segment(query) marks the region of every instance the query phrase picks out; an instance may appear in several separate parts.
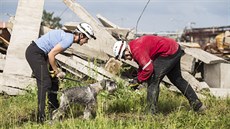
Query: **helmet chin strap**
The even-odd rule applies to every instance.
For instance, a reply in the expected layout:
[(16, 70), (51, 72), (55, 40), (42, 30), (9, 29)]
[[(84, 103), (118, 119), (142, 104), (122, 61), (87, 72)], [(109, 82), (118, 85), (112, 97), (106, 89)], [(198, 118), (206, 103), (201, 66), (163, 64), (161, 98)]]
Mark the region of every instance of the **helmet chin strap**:
[(79, 32), (78, 37), (77, 44), (81, 44), (80, 43), (81, 38), (80, 40), (80, 34)]

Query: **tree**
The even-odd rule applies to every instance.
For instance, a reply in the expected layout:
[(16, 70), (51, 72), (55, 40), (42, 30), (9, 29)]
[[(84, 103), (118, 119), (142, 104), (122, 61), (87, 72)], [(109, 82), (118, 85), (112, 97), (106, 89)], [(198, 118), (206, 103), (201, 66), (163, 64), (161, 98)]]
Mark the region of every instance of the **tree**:
[(52, 29), (57, 29), (62, 27), (62, 24), (60, 23), (61, 19), (60, 17), (53, 17), (54, 12), (50, 13), (45, 10), (43, 10), (42, 23), (41, 24), (48, 27)]

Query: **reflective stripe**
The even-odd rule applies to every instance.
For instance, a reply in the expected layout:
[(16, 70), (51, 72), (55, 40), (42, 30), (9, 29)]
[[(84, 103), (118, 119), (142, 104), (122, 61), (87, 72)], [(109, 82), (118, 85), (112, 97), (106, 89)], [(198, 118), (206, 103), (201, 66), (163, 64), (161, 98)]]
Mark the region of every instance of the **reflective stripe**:
[(152, 61), (151, 59), (142, 69), (143, 70), (147, 67), (149, 66), (147, 65), (150, 65)]
[(124, 42), (122, 40), (122, 43), (119, 49), (118, 54), (115, 58), (118, 59), (120, 57), (122, 46), (123, 48)]

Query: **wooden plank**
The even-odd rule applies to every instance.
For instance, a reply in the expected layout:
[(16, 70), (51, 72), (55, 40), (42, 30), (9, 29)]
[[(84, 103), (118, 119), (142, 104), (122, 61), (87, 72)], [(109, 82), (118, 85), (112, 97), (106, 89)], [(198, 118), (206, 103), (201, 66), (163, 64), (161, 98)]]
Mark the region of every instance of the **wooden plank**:
[(31, 42), (33, 40), (37, 38), (39, 34), (39, 32), (42, 16), (43, 10), (44, 0), (19, 0), (15, 18), (15, 22), (13, 28), (12, 34), (11, 36), (10, 43), (7, 50), (6, 63), (4, 68), (3, 73), (8, 74), (14, 74), (26, 76), (31, 76), (32, 72), (32, 71), (27, 62), (25, 58), (25, 51), (27, 47)]
[(127, 82), (119, 77), (115, 75), (114, 75), (107, 71), (103, 68), (95, 65), (91, 62), (88, 62), (80, 58), (75, 56), (69, 57), (59, 54), (56, 57), (57, 60), (73, 68), (74, 68), (84, 74), (98, 81), (103, 80), (101, 79), (108, 78), (115, 79), (117, 81), (122, 82), (126, 84), (127, 84)]
[(207, 64), (223, 63), (226, 62), (224, 63), (228, 62), (228, 61), (214, 55), (202, 50), (203, 49), (193, 48), (185, 48), (184, 51), (185, 53), (194, 57), (197, 59), (198, 59)]
[(99, 81), (105, 78), (107, 78), (100, 74), (99, 74), (93, 70), (81, 63), (80, 61), (82, 61), (82, 59), (75, 60), (74, 61), (72, 57), (68, 57), (60, 54), (59, 53), (56, 57), (57, 60), (69, 66), (70, 67), (74, 68), (80, 72), (86, 75), (87, 75), (92, 78), (98, 81)]
[(90, 58), (91, 59), (97, 59), (107, 62), (105, 61), (109, 60), (109, 56), (105, 53), (101, 51), (97, 51), (97, 50), (93, 48), (89, 48), (88, 46), (84, 45), (81, 46), (77, 44), (73, 44), (68, 50), (69, 51), (76, 55)]
[(100, 74), (108, 78), (114, 79), (118, 81), (127, 82), (125, 81), (119, 77), (107, 71), (102, 67), (98, 67), (91, 62), (88, 62), (78, 57), (74, 56), (73, 55), (73, 60), (78, 61), (76, 62), (80, 63), (89, 68), (93, 71), (94, 71), (98, 74)]

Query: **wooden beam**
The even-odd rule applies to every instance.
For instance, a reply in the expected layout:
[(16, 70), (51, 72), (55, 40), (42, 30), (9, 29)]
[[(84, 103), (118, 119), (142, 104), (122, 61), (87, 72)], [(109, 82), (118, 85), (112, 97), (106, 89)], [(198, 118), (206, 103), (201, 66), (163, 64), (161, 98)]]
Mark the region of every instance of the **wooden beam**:
[(68, 57), (60, 54), (59, 53), (56, 57), (57, 60), (65, 64), (70, 67), (74, 68), (80, 72), (86, 75), (87, 75), (92, 78), (98, 81), (102, 80), (103, 79), (107, 77), (105, 77), (94, 70), (88, 67), (86, 67), (88, 66), (83, 64), (87, 62), (82, 59), (75, 57), (75, 61), (73, 58), (74, 57)]
[(74, 44), (67, 50), (74, 54), (80, 56), (87, 57), (91, 59), (97, 59), (101, 60), (105, 62), (109, 60), (109, 56), (105, 53), (101, 51), (97, 51), (96, 49), (88, 47), (89, 46), (83, 45), (81, 46), (77, 44)]
[(101, 79), (108, 78), (115, 79), (116, 81), (120, 81), (126, 83), (127, 85), (127, 82), (119, 77), (115, 75), (114, 75), (107, 71), (103, 68), (95, 65), (91, 62), (88, 62), (76, 56), (68, 57), (61, 54), (58, 54), (56, 57), (57, 60), (69, 66), (90, 77), (98, 81), (103, 80)]

